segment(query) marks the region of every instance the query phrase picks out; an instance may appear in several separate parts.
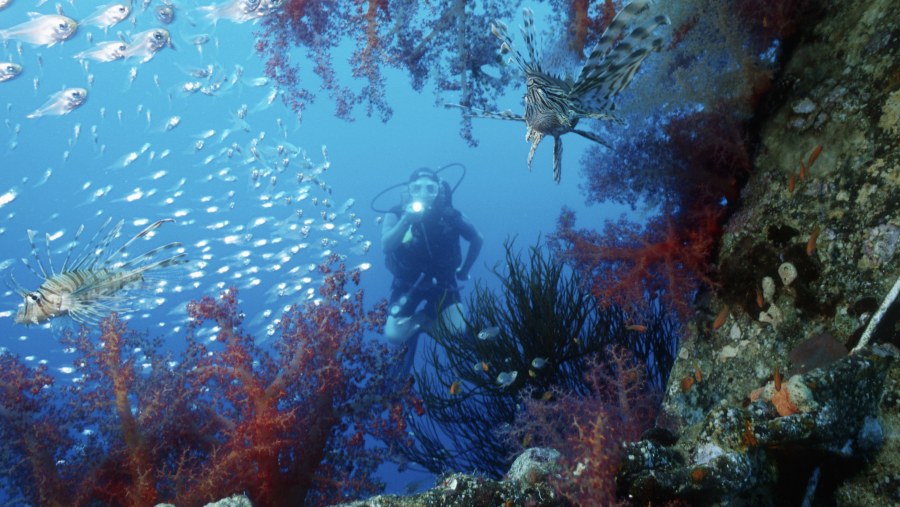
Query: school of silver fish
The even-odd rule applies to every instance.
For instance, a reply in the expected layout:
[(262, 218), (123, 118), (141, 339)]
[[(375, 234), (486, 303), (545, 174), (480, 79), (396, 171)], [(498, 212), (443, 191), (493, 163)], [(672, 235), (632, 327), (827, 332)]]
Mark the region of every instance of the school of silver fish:
[[(244, 64), (255, 55), (253, 46), (220, 51), (222, 23), (254, 23), (280, 8), (280, 0), (230, 0), (206, 6), (156, 0), (88, 6), (84, 2), (53, 8), (0, 0), (0, 81), (0, 98), (8, 140), (0, 149), (5, 160), (28, 161), (33, 150), (60, 155), (50, 167), (18, 165), (0, 178), (0, 275), (9, 287), (0, 306), (0, 319), (24, 325), (18, 340), (26, 341), (75, 323), (93, 323), (112, 311), (123, 312), (126, 319), (148, 319), (147, 324), (174, 334), (184, 328), (186, 300), (236, 285), (247, 299), (264, 302), (266, 310), (248, 320), (247, 327), (271, 335), (282, 312), (296, 302), (316, 299), (321, 276), (316, 266), (333, 253), (344, 255), (348, 266), (366, 270), (372, 265), (364, 259), (372, 243), (359, 232), (363, 223), (350, 196), (340, 196), (328, 183), (330, 164), (325, 146), (310, 155), (291, 136), (300, 120), (279, 104), (282, 91), (262, 75), (245, 75)], [(109, 98), (111, 83), (137, 100), (128, 108)], [(58, 223), (71, 224), (73, 213), (83, 224), (73, 233)], [(56, 367), (62, 373), (74, 371), (69, 364)], [(46, 135), (48, 130), (69, 132), (65, 135)], [(72, 173), (81, 179), (76, 187), (71, 184)], [(52, 197), (38, 207), (39, 196)]]

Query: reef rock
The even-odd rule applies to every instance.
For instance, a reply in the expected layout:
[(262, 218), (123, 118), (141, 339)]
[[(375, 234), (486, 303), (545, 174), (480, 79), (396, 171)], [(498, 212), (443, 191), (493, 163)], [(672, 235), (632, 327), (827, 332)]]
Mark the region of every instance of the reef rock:
[(453, 474), (442, 477), (434, 488), (418, 494), (408, 496), (382, 495), (363, 500), (345, 504), (335, 507), (493, 507), (507, 505), (527, 505), (537, 507), (570, 507), (574, 505), (559, 494), (547, 484), (546, 479), (549, 475), (559, 473), (559, 453), (553, 449), (543, 448), (531, 448), (522, 453), (513, 463), (505, 479), (500, 481), (463, 474)]
[[(783, 81), (793, 84), (762, 122), (754, 169), (741, 197), (740, 208), (728, 222), (719, 254), (719, 288), (699, 301), (702, 315), (691, 323), (672, 372), (656, 431), (670, 434), (675, 443), (647, 439), (631, 444), (620, 477), (620, 493), (643, 504), (681, 499), (691, 504), (746, 505), (800, 504), (804, 500), (842, 505), (900, 505), (900, 375), (898, 318), (900, 303), (888, 296), (900, 277), (900, 55), (900, 17), (883, 15), (896, 9), (895, 1), (830, 2), (818, 5), (819, 19), (811, 19), (783, 71)], [(713, 330), (711, 317), (728, 304), (730, 324)], [(681, 382), (702, 372), (702, 382)], [(859, 343), (868, 327), (868, 345)]]

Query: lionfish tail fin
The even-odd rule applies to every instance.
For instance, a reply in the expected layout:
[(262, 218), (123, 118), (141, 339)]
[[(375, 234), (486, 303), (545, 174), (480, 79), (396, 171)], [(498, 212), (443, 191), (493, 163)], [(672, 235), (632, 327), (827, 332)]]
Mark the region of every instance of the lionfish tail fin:
[(650, 11), (651, 2), (647, 0), (634, 0), (618, 13), (592, 50), (573, 88), (573, 95), (578, 96), (584, 110), (600, 110), (608, 108), (610, 100), (625, 88), (630, 82), (642, 63), (652, 52), (660, 50), (663, 44), (663, 39), (653, 35), (657, 28), (671, 23), (666, 15), (652, 15)]

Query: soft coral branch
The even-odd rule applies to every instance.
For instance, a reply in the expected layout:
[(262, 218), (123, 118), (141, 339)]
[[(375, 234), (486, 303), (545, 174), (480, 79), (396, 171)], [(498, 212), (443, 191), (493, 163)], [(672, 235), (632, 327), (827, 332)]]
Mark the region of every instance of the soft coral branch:
[(622, 443), (638, 440), (642, 432), (650, 427), (655, 416), (659, 395), (647, 386), (643, 372), (645, 367), (624, 349), (610, 347), (604, 355), (593, 358), (585, 378), (588, 393), (582, 394), (555, 387), (551, 388), (552, 396), (537, 397), (527, 394), (522, 400), (524, 410), (505, 436), (516, 442), (526, 442), (531, 446), (546, 446), (559, 450), (562, 455), (563, 472), (550, 480), (565, 496), (580, 506), (616, 505), (616, 477), (623, 455)]
[(694, 293), (703, 286), (715, 287), (711, 266), (728, 204), (736, 201), (740, 187), (749, 175), (751, 163), (745, 124), (725, 112), (708, 111), (676, 115), (668, 118), (660, 125), (622, 139), (611, 154), (594, 152), (587, 156), (587, 182), (585, 186), (589, 201), (598, 202), (610, 200), (635, 206), (640, 201), (655, 213), (643, 227), (624, 219), (606, 222), (602, 231), (575, 228), (575, 212), (563, 210), (554, 237), (557, 250), (591, 281), (591, 290), (601, 301), (627, 306), (658, 300), (685, 317), (690, 313)]
[[(238, 307), (237, 290), (227, 290), (217, 299), (207, 297), (189, 304), (190, 322), (186, 348), (177, 359), (157, 352), (160, 343), (130, 331), (115, 315), (103, 321), (98, 339), (85, 328), (63, 340), (76, 354), (77, 381), (64, 388), (55, 386), (45, 367), (31, 368), (9, 354), (0, 355), (0, 434), (6, 443), (0, 453), (0, 469), (9, 470), (8, 480), (0, 484), (23, 502), (44, 505), (152, 505), (162, 500), (191, 507), (232, 493), (247, 492), (256, 506), (324, 505), (379, 491), (381, 485), (372, 475), (394, 445), (405, 442), (405, 412), (411, 386), (388, 390), (386, 369), (393, 359), (384, 348), (364, 339), (365, 334), (383, 325), (384, 303), (366, 311), (360, 290), (349, 291), (358, 281), (359, 272), (323, 265), (324, 279), (319, 300), (294, 307), (282, 317), (274, 350), (263, 349), (241, 327), (243, 316)], [(388, 445), (372, 445), (377, 439)]]

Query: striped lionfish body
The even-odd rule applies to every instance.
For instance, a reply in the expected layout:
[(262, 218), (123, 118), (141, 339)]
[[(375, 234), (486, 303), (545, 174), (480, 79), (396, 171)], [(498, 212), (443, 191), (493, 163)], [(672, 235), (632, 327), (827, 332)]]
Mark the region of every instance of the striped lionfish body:
[(49, 248), (50, 238), (46, 237), (47, 251), (46, 268), (38, 253), (34, 238), (34, 231), (27, 230), (33, 258), (39, 270), (34, 269), (27, 260), (23, 260), (33, 273), (44, 280), (38, 289), (33, 291), (26, 290), (16, 283), (16, 290), (23, 298), (24, 302), (18, 309), (15, 320), (17, 324), (39, 324), (56, 317), (67, 316), (80, 323), (93, 323), (111, 312), (128, 310), (128, 304), (132, 298), (127, 291), (140, 286), (145, 280), (148, 271), (184, 263), (184, 253), (179, 251), (181, 244), (176, 242), (166, 244), (129, 259), (128, 249), (135, 241), (146, 236), (163, 224), (174, 220), (165, 218), (149, 225), (114, 251), (109, 252), (112, 241), (120, 235), (124, 221), (120, 221), (104, 235), (104, 231), (112, 221), (107, 221), (84, 247), (81, 253), (70, 264), (70, 259), (84, 227), (79, 227), (69, 248), (62, 266), (58, 272), (53, 269)]
[(498, 112), (475, 111), (462, 106), (468, 116), (475, 116), (526, 122), (526, 139), (531, 145), (528, 160), (529, 170), (537, 147), (544, 137), (551, 136), (554, 140), (553, 166), (555, 182), (561, 179), (562, 134), (572, 132), (608, 147), (607, 143), (595, 134), (575, 128), (581, 119), (616, 120), (611, 114), (614, 97), (626, 87), (649, 54), (662, 48), (663, 39), (652, 35), (658, 27), (671, 23), (665, 15), (650, 15), (650, 0), (634, 0), (619, 11), (593, 48), (576, 79), (563, 79), (549, 74), (541, 65), (536, 47), (533, 14), (528, 8), (524, 9), (524, 24), (522, 31), (526, 47), (527, 58), (515, 49), (506, 25), (499, 21), (491, 26), (492, 33), (501, 41), (501, 54), (510, 54), (510, 62), (514, 62), (525, 72), (526, 82), (525, 107), (524, 117), (508, 111)]

